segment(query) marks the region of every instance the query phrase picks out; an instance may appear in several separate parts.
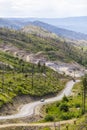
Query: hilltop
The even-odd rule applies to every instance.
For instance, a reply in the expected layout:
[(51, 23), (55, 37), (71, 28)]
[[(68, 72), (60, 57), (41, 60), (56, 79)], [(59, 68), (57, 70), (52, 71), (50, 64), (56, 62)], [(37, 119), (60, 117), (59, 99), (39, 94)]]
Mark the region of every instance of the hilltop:
[(52, 33), (43, 28), (39, 26), (36, 26), (32, 24), (28, 25), (22, 28), (20, 31), (25, 33), (30, 34), (36, 35), (40, 37), (47, 38), (54, 38), (52, 39), (59, 38), (57, 37), (59, 36), (54, 33)]

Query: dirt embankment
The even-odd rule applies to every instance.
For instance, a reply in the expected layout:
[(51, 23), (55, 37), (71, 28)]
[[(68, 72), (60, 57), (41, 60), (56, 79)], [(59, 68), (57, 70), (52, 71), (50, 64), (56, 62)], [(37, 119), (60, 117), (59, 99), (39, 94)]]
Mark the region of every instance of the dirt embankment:
[[(14, 114), (18, 112), (22, 105), (32, 102), (42, 99), (39, 97), (32, 97), (28, 95), (21, 95), (23, 96), (18, 96), (14, 98), (12, 103), (8, 103), (2, 106), (2, 108), (0, 108), (0, 116), (10, 115)], [(33, 115), (29, 117), (22, 118), (20, 119), (21, 118), (16, 119), (2, 120), (0, 120), (0, 124), (2, 124), (7, 123), (5, 124), (11, 123), (13, 123), (26, 122), (24, 123), (28, 122), (26, 123), (37, 121), (43, 117), (40, 117), (40, 115), (34, 115), (36, 114)], [(46, 98), (49, 97), (48, 95)]]
[(34, 101), (39, 99), (37, 98), (31, 97), (28, 95), (21, 95), (23, 96), (18, 96), (14, 98), (13, 99), (12, 103), (8, 103), (2, 106), (2, 108), (0, 108), (0, 116), (3, 115), (9, 115), (14, 114), (19, 110), (21, 106), (27, 103), (33, 102)]
[(50, 98), (56, 96), (56, 94), (49, 94), (43, 97), (33, 97), (29, 95), (24, 95), (18, 96), (14, 98), (13, 99), (11, 103), (8, 103), (2, 106), (2, 108), (0, 108), (0, 116), (9, 115), (11, 115), (17, 113), (22, 106), (23, 105), (28, 103), (38, 101), (36, 100), (41, 100), (41, 98), (48, 99), (46, 98)]

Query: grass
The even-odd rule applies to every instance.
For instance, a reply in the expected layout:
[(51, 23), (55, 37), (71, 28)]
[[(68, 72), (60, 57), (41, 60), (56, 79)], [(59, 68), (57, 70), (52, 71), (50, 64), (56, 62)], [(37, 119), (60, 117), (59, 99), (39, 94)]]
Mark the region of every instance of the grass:
[[(76, 120), (71, 124), (68, 123), (64, 125), (61, 125), (61, 130), (67, 130), (67, 127), (65, 126), (68, 126), (68, 130), (82, 130), (80, 129), (85, 130), (86, 130), (87, 126), (87, 121), (86, 123), (87, 119), (87, 114), (86, 114), (82, 116)], [(85, 129), (80, 128), (83, 127)]]
[[(9, 101), (15, 96), (23, 94), (28, 94), (32, 96), (42, 96), (52, 93), (50, 94), (58, 92), (62, 89), (63, 89), (64, 85), (59, 79), (58, 81), (58, 75), (55, 76), (57, 77), (54, 77), (55, 73), (53, 73), (50, 75), (51, 72), (47, 72), (46, 74), (46, 78), (41, 74), (35, 73), (33, 77), (33, 87), (32, 84), (32, 75), (29, 73), (25, 74), (21, 73), (13, 73), (9, 72), (11, 73), (4, 74), (4, 82), (2, 85), (2, 79), (0, 79), (0, 97), (1, 103), (0, 101), (1, 105), (3, 101), (5, 104), (8, 100)], [(51, 79), (53, 79), (53, 80), (51, 83)], [(27, 77), (25, 76), (26, 74), (27, 76)]]
[(31, 127), (27, 126), (29, 127), (25, 126), (20, 127), (22, 126), (18, 127), (14, 127), (10, 128), (4, 128), (0, 129), (1, 130), (51, 130), (51, 128), (47, 127), (42, 128), (38, 127)]
[[(82, 92), (81, 90), (82, 86), (81, 81), (80, 83), (76, 83), (72, 91), (72, 96), (71, 96), (65, 99), (68, 99), (66, 100), (65, 101), (63, 97), (62, 101), (59, 101), (51, 104), (45, 105), (44, 105), (42, 109), (44, 117), (44, 120), (43, 118), (42, 122), (53, 121), (68, 120), (68, 119), (79, 118), (82, 116)], [(87, 109), (87, 105), (86, 103), (86, 107)]]
[[(65, 83), (69, 77), (65, 77), (64, 75), (59, 74), (56, 72), (48, 68), (43, 65), (42, 66), (36, 65), (31, 64), (18, 59), (19, 58), (15, 58), (9, 54), (5, 53), (0, 53), (0, 59), (3, 63), (4, 64), (0, 64), (0, 98), (0, 107), (4, 104), (10, 102), (12, 102), (12, 100), (15, 96), (22, 95), (27, 95), (25, 94), (32, 96), (41, 97), (50, 94), (55, 94), (57, 93), (64, 88)], [(12, 67), (14, 68), (10, 68), (10, 64)], [(6, 65), (7, 63), (8, 65)], [(9, 67), (7, 66), (9, 65)]]

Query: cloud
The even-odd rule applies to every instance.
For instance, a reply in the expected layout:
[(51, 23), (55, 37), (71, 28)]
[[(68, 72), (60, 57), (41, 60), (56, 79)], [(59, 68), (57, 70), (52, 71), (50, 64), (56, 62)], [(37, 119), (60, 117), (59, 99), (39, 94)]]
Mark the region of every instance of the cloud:
[(87, 6), (87, 0), (0, 0), (0, 16), (3, 17), (61, 17), (76, 16), (87, 15), (87, 10), (86, 12)]

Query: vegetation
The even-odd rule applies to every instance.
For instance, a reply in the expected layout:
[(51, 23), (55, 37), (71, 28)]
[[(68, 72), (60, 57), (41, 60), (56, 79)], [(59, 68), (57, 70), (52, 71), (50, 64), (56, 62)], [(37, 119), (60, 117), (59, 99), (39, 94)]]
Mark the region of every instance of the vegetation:
[[(85, 58), (86, 53), (85, 52), (83, 56), (81, 50), (73, 46), (73, 44), (69, 43), (69, 41), (65, 42), (63, 38), (57, 38), (43, 37), (32, 34), (29, 34), (17, 31), (7, 29), (3, 28), (0, 28), (0, 46), (7, 46), (7, 45), (16, 47), (20, 49), (20, 50), (24, 50), (28, 53), (33, 53), (42, 52), (42, 54), (46, 59), (51, 60), (58, 60), (62, 61), (60, 60), (67, 62), (73, 61), (77, 61), (77, 62), (82, 64), (82, 63), (86, 65), (87, 61), (86, 56)], [(83, 58), (83, 63), (82, 61)]]
[(47, 127), (45, 127), (43, 128), (38, 130), (51, 130), (51, 128)]
[[(45, 115), (44, 117), (44, 121), (52, 121), (51, 119), (53, 119), (53, 121), (65, 120), (71, 119), (74, 118), (78, 118), (82, 116), (82, 83), (80, 83), (82, 82), (78, 83), (74, 86), (73, 91), (74, 97), (72, 96), (68, 97), (64, 96), (62, 100), (63, 101), (60, 101), (50, 104), (43, 106), (42, 111), (43, 109), (43, 114)], [(86, 103), (86, 107), (87, 109), (87, 105)]]
[(6, 128), (2, 128), (2, 130), (51, 130), (51, 128), (47, 127), (42, 128), (38, 127), (34, 127), (24, 126), (21, 126), (19, 127)]
[[(42, 66), (39, 62), (38, 65), (36, 65), (29, 63), (25, 62), (22, 60), (20, 60), (17, 58), (12, 57), (10, 54), (4, 53), (0, 53), (0, 60), (2, 61), (0, 65), (0, 99), (0, 108), (4, 103), (11, 102), (12, 102), (13, 97), (18, 96), (16, 95), (28, 94), (32, 96), (39, 96), (37, 97), (43, 96), (48, 94), (52, 94), (57, 93), (64, 88), (65, 82), (68, 79), (64, 76), (59, 74), (56, 72), (46, 67), (44, 63)], [(61, 79), (61, 75), (63, 79), (64, 80), (59, 80)]]
[(83, 102), (82, 100), (83, 104), (83, 113), (85, 113), (86, 100), (87, 92), (87, 73), (83, 78), (82, 82), (83, 86), (82, 88), (83, 94)]

